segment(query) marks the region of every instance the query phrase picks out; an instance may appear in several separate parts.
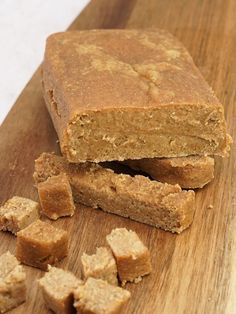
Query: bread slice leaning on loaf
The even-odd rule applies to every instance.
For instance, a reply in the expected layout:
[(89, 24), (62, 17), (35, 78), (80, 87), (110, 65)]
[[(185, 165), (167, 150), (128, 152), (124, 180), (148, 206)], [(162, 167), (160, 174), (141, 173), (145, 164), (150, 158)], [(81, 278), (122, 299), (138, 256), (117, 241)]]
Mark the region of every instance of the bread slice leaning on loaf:
[(114, 173), (113, 170), (105, 168), (93, 163), (75, 164), (69, 163), (62, 157), (47, 153), (43, 153), (35, 162), (35, 168), (34, 177), (36, 184), (45, 180), (49, 177), (63, 172), (67, 175), (72, 188), (73, 194), (76, 201), (90, 207), (96, 208), (100, 208), (106, 212), (112, 213), (173, 232), (180, 233), (192, 223), (195, 207), (195, 195), (193, 191), (182, 191), (179, 185), (172, 185), (153, 181), (143, 176), (133, 176)]
[(148, 158), (137, 160), (129, 160), (122, 162), (131, 168), (135, 170), (140, 170), (149, 174), (152, 178), (161, 182), (165, 182), (171, 184), (179, 184), (183, 188), (189, 189), (201, 188), (210, 182), (214, 177), (214, 158), (207, 156), (189, 156), (185, 157), (165, 158)]

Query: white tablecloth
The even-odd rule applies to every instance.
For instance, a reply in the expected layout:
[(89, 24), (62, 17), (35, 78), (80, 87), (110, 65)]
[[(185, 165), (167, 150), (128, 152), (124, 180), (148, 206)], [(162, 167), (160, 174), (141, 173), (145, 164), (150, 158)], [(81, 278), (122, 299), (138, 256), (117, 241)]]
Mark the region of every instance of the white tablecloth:
[(0, 125), (16, 99), (42, 60), (46, 37), (51, 33), (65, 30), (73, 20), (81, 11), (90, 0), (0, 0)]

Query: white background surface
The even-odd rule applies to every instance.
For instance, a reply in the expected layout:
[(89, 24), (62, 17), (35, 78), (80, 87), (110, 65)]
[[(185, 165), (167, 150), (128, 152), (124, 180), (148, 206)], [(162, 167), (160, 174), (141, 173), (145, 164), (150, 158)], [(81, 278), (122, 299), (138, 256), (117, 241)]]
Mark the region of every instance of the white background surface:
[(43, 56), (46, 37), (51, 33), (65, 30), (90, 0), (0, 0), (0, 125), (18, 96), (42, 60)]

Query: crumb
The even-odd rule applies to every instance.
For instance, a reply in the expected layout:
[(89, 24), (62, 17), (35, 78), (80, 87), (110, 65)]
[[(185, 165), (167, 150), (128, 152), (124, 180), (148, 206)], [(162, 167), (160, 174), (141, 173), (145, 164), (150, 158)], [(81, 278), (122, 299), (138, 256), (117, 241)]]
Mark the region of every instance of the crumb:
[(210, 203), (207, 207), (207, 209), (213, 209), (213, 205), (211, 204)]
[(14, 171), (18, 163), (18, 159), (16, 158), (14, 161), (9, 163), (9, 169), (12, 171)]
[(134, 279), (134, 283), (136, 284), (142, 281), (142, 277), (140, 276)]

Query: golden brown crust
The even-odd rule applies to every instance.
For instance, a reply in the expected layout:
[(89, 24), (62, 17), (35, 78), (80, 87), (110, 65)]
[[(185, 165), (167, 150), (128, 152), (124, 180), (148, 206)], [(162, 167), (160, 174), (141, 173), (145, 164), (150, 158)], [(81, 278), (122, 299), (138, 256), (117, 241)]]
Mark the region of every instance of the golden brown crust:
[(183, 188), (201, 188), (211, 181), (214, 177), (214, 158), (207, 156), (187, 156), (189, 157), (166, 158), (156, 158), (150, 159), (150, 158), (138, 160), (128, 160), (123, 162), (133, 169), (143, 171), (149, 174), (152, 178), (161, 182), (165, 182), (171, 184), (179, 184)]
[(52, 175), (59, 174), (61, 171), (66, 173), (72, 187), (73, 195), (76, 201), (90, 207), (96, 208), (100, 208), (107, 212), (113, 213), (125, 217), (173, 232), (179, 233), (188, 227), (192, 223), (195, 207), (195, 195), (193, 191), (182, 191), (179, 185), (172, 185), (157, 182), (143, 176), (138, 176), (132, 177), (128, 175), (114, 173), (111, 169), (104, 168), (99, 165), (93, 163), (77, 164), (69, 164), (64, 158), (52, 154), (44, 153), (35, 161), (35, 169), (34, 178), (36, 183), (42, 182)]
[[(181, 43), (164, 30), (92, 30), (88, 31), (58, 33), (50, 36), (47, 41), (43, 70), (44, 97), (59, 136), (61, 148), (68, 160), (73, 162), (135, 159), (155, 157), (168, 157), (183, 156), (193, 154), (224, 154), (228, 149), (223, 108), (206, 82), (194, 64), (191, 57)], [(103, 149), (99, 150), (100, 145)]]

